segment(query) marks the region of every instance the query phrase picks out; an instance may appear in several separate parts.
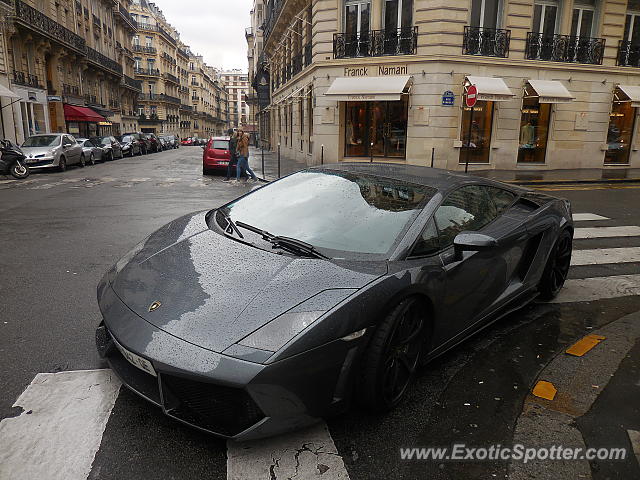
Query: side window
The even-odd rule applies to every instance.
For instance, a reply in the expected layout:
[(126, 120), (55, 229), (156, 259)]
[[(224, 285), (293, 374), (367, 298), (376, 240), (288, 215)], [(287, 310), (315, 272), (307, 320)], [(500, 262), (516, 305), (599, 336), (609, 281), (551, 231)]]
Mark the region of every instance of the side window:
[(439, 251), (440, 245), (437, 228), (436, 228), (434, 220), (431, 218), (423, 231), (410, 256), (413, 257), (419, 257), (431, 255)]
[(62, 144), (65, 145), (72, 145), (73, 143), (68, 136), (64, 136), (62, 140)]
[(515, 194), (506, 190), (496, 187), (485, 187), (489, 195), (495, 206), (498, 215), (502, 214), (505, 211), (512, 205), (516, 198)]
[(476, 231), (481, 229), (497, 217), (498, 213), (484, 186), (470, 185), (459, 189), (451, 193), (436, 211), (434, 216), (440, 235), (440, 243), (442, 247), (451, 245), (456, 235), (463, 231)]

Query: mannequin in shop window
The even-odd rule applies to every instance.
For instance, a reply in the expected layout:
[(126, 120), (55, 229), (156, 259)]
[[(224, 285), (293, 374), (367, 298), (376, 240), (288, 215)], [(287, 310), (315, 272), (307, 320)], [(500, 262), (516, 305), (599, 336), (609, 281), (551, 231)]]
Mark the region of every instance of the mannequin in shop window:
[(536, 138), (535, 125), (533, 120), (529, 119), (525, 125), (521, 127), (520, 140), (520, 148), (527, 149), (531, 149), (535, 148)]

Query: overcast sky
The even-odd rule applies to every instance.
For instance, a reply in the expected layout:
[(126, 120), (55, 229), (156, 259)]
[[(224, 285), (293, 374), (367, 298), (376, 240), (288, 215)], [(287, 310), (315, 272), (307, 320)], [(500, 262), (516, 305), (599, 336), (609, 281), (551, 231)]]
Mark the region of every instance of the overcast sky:
[(250, 26), (250, 11), (253, 4), (252, 0), (155, 0), (154, 2), (163, 12), (167, 20), (171, 24), (179, 31), (182, 41), (191, 47), (192, 51), (203, 56), (206, 63), (211, 66), (227, 69), (239, 68), (247, 72), (247, 45), (245, 37), (245, 28)]

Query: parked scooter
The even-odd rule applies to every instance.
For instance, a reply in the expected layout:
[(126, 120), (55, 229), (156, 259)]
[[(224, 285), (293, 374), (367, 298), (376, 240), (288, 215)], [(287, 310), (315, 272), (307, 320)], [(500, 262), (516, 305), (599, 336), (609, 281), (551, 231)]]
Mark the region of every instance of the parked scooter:
[(0, 174), (6, 175), (10, 174), (17, 179), (24, 179), (28, 177), (30, 173), (29, 168), (25, 161), (26, 157), (19, 147), (14, 145), (8, 140), (0, 140)]

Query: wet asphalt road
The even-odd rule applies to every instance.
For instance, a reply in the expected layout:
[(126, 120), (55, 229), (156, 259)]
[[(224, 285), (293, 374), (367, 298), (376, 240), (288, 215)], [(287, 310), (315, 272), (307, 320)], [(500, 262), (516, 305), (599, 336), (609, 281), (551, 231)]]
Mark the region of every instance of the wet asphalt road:
[[(224, 184), (221, 177), (201, 177), (200, 148), (186, 146), (178, 150), (58, 172), (34, 174), (25, 182), (0, 181), (0, 296), (2, 303), (0, 325), (0, 419), (20, 413), (10, 407), (37, 373), (103, 368), (94, 346), (94, 330), (100, 319), (94, 289), (105, 270), (145, 236), (169, 221), (188, 212), (213, 208), (246, 191), (247, 187)], [(547, 362), (589, 331), (640, 310), (640, 297), (627, 297), (580, 304), (534, 304), (508, 316), (435, 361), (421, 372), (406, 401), (395, 412), (382, 416), (371, 416), (355, 408), (326, 422), (352, 479), (385, 478), (505, 478), (508, 465), (504, 462), (448, 463), (399, 461), (399, 447), (448, 446), (460, 440), (470, 445), (509, 444), (513, 438), (513, 428), (529, 389)], [(116, 402), (89, 477), (95, 479), (226, 478), (226, 443), (177, 424), (123, 388)], [(575, 212), (592, 212), (615, 219), (618, 225), (640, 225), (639, 188), (555, 191), (573, 202)], [(628, 382), (637, 381), (637, 362), (630, 365), (611, 391), (582, 421), (587, 442), (596, 443), (611, 422), (625, 421), (612, 416), (603, 401), (624, 403), (620, 397)], [(637, 263), (608, 266), (584, 266), (571, 269), (572, 278), (638, 273)], [(590, 248), (640, 247), (640, 237), (588, 240)]]

